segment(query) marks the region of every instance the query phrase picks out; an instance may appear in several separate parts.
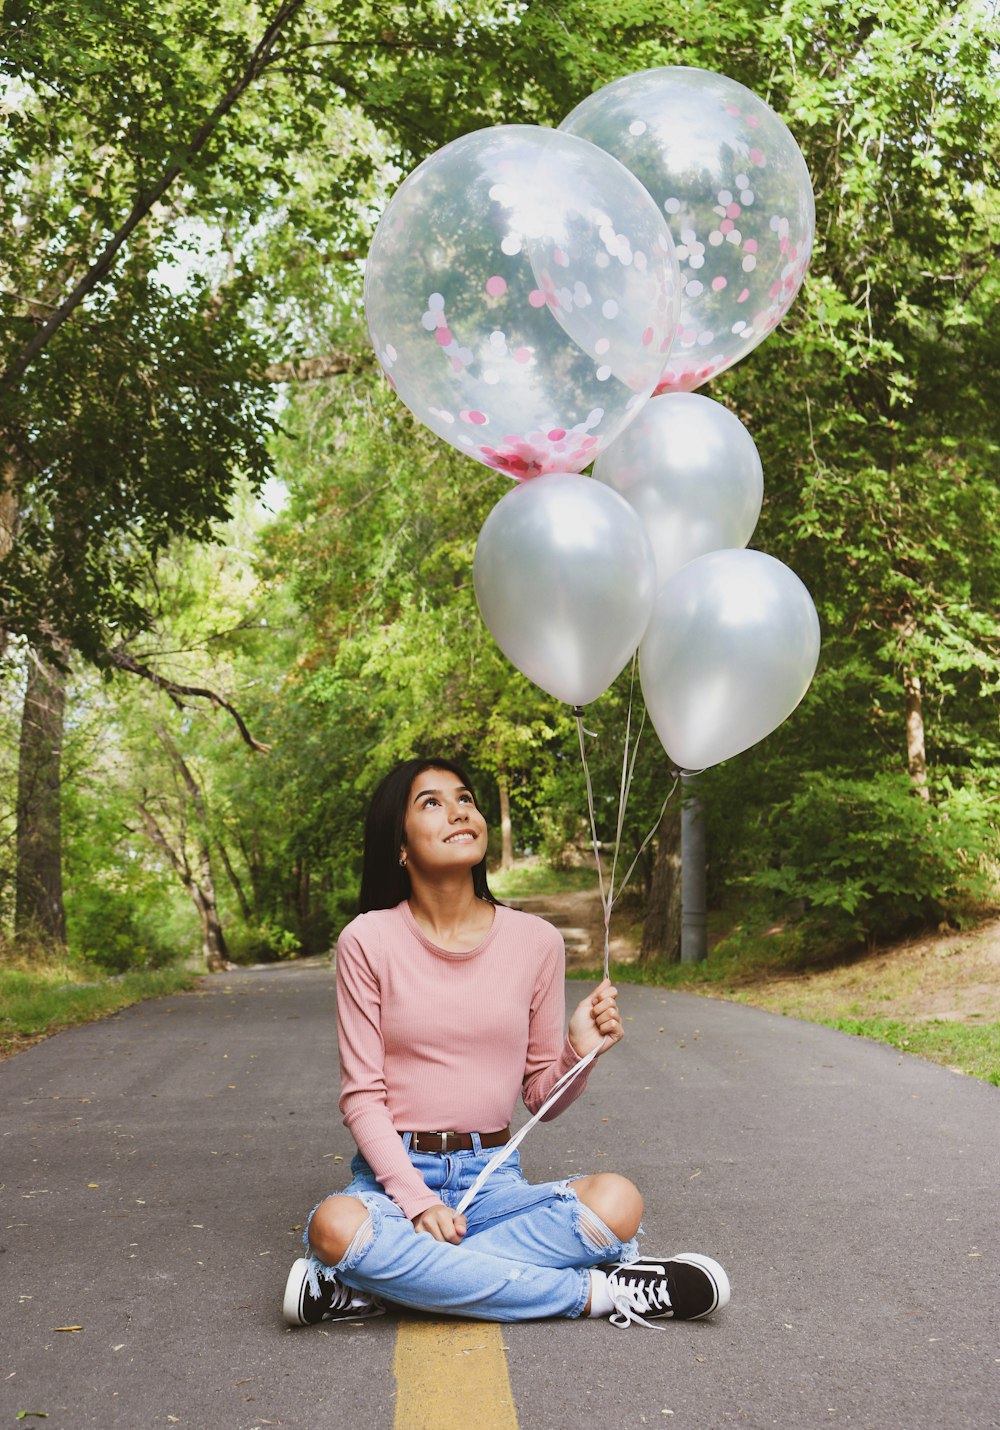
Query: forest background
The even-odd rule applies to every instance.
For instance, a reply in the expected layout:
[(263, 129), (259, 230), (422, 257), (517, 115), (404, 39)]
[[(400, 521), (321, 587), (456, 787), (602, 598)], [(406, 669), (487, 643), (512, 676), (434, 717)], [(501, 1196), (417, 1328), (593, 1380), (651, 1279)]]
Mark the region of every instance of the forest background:
[[(168, 965), (200, 948), (211, 967), (325, 951), (356, 907), (361, 817), (371, 788), (392, 759), (430, 750), (459, 756), (475, 771), (501, 863), (530, 852), (558, 865), (586, 846), (586, 798), (570, 713), (519, 675), (497, 651), (476, 610), (470, 567), (480, 524), (510, 483), (445, 447), (413, 421), (383, 383), (366, 339), (361, 302), (364, 255), (380, 212), (402, 176), (460, 133), (506, 121), (555, 125), (588, 93), (620, 75), (666, 63), (718, 70), (745, 84), (783, 115), (803, 150), (817, 193), (817, 242), (806, 283), (786, 320), (762, 346), (704, 390), (740, 416), (762, 454), (766, 501), (752, 545), (791, 565), (815, 598), (824, 637), (819, 669), (805, 702), (768, 740), (700, 777), (707, 824), (710, 902), (735, 941), (780, 920), (805, 958), (858, 948), (923, 926), (974, 920), (998, 898), (1000, 524), (996, 521), (1000, 99), (997, 8), (986, 0), (746, 0), (666, 6), (634, 0), (370, 3), (123, 0), (6, 1), (0, 37), (0, 429), (0, 932), (7, 959), (40, 960), (54, 952), (95, 975)], [(677, 802), (635, 875), (644, 960), (676, 958)], [(627, 674), (587, 712), (601, 839), (613, 839), (629, 686)], [(630, 852), (653, 824), (673, 773), (651, 730), (642, 743), (623, 840)]]

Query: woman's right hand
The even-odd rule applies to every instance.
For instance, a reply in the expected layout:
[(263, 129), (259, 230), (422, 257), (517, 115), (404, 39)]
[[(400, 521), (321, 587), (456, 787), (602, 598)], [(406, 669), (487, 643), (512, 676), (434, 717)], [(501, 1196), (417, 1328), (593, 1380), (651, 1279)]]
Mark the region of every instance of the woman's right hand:
[(430, 1234), (437, 1240), (458, 1245), (466, 1233), (467, 1225), (465, 1216), (454, 1212), (441, 1202), (426, 1209), (412, 1218), (412, 1223), (416, 1231)]

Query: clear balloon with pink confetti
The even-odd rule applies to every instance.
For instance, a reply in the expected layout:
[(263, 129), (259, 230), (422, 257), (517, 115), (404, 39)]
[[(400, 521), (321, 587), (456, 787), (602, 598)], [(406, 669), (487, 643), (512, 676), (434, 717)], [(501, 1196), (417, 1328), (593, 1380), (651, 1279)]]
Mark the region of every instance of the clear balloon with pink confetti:
[(378, 360), (402, 401), (434, 432), (471, 457), (519, 481), (551, 471), (581, 472), (631, 421), (658, 385), (675, 337), (680, 301), (678, 264), (664, 214), (636, 178), (614, 158), (581, 138), (534, 126), (510, 125), (467, 134), (432, 155), (410, 174), (391, 199), (377, 228), (366, 263), (364, 308)]
[(774, 329), (795, 299), (807, 269), (815, 231), (815, 207), (810, 177), (802, 153), (785, 123), (766, 103), (741, 84), (721, 74), (688, 67), (660, 67), (624, 77), (595, 92), (572, 111), (559, 128), (594, 143), (616, 157), (639, 178), (664, 212), (674, 238), (681, 276), (681, 314), (677, 334), (658, 391), (692, 391), (741, 359)]

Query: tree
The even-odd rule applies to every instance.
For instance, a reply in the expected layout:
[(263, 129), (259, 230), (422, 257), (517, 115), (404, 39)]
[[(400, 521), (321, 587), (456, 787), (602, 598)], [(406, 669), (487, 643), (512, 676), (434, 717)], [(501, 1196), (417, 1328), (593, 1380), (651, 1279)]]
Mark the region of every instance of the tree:
[(16, 818), (15, 933), (34, 936), (60, 947), (66, 945), (66, 934), (61, 857), (61, 767), (66, 683), (64, 670), (46, 661), (41, 654), (29, 650), (19, 752)]
[(202, 947), (208, 970), (213, 972), (231, 968), (216, 897), (208, 814), (203, 786), (165, 728), (161, 727), (158, 733), (175, 775), (171, 795), (143, 790), (136, 806), (143, 829), (155, 847), (161, 851), (174, 869), (197, 911), (202, 927)]
[[(818, 0), (756, 0), (735, 10), (713, 0), (676, 16), (644, 1), (549, 4), (278, 5), (263, 19), (246, 7), (104, 7), (75, 0), (64, 14), (9, 5), (7, 74), (16, 78), (0, 208), (7, 268), (2, 357), (14, 365), (181, 154), (177, 176), (0, 399), (8, 439), (0, 508), (0, 619), (50, 653), (56, 636), (95, 659), (187, 691), (220, 691), (272, 756), (235, 765), (225, 737), (187, 712), (215, 855), (241, 914), (315, 947), (350, 902), (358, 814), (377, 770), (421, 744), (446, 744), (478, 761), (499, 814), (507, 791), (515, 840), (536, 847), (573, 831), (585, 806), (572, 729), (564, 711), (508, 668), (479, 623), (468, 575), (478, 525), (507, 484), (432, 441), (378, 385), (360, 319), (360, 265), (377, 211), (401, 173), (458, 133), (503, 120), (555, 123), (591, 89), (633, 69), (676, 63), (723, 69), (769, 100), (796, 132), (815, 180), (820, 224), (816, 254), (803, 292), (781, 330), (710, 389), (748, 424), (764, 457), (766, 505), (755, 542), (796, 568), (816, 598), (824, 630), (823, 662), (806, 703), (763, 745), (704, 777), (715, 896), (741, 885), (764, 904), (792, 904), (842, 938), (961, 910), (995, 841), (997, 636), (1000, 560), (993, 511), (997, 185), (989, 163), (997, 140), (996, 18), (976, 4), (853, 0), (836, 12)], [(150, 564), (181, 531), (192, 553), (230, 503), (240, 471), (257, 486), (273, 465), (292, 495), (268, 542), (264, 570), (279, 625), (240, 634), (241, 680), (229, 688), (205, 662), (168, 659), (150, 621), (158, 599)], [(627, 683), (620, 682), (590, 718), (600, 838), (613, 834)], [(638, 842), (657, 813), (670, 776), (650, 736), (633, 787), (628, 843)], [(196, 150), (189, 148), (279, 15), (285, 16), (259, 72)], [(279, 435), (269, 383), (282, 381)]]

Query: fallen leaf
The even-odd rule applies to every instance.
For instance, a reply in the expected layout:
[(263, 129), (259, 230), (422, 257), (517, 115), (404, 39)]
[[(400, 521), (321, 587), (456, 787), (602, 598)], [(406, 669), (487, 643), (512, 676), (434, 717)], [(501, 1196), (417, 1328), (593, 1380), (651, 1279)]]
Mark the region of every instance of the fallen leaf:
[(48, 1412), (26, 1411), (17, 1412), (16, 1419), (19, 1420), (24, 1420), (26, 1417), (31, 1416), (41, 1418), (48, 1418)]
[(78, 1332), (83, 1330), (83, 1325), (67, 1325), (58, 1327), (52, 1329), (57, 1332)]

